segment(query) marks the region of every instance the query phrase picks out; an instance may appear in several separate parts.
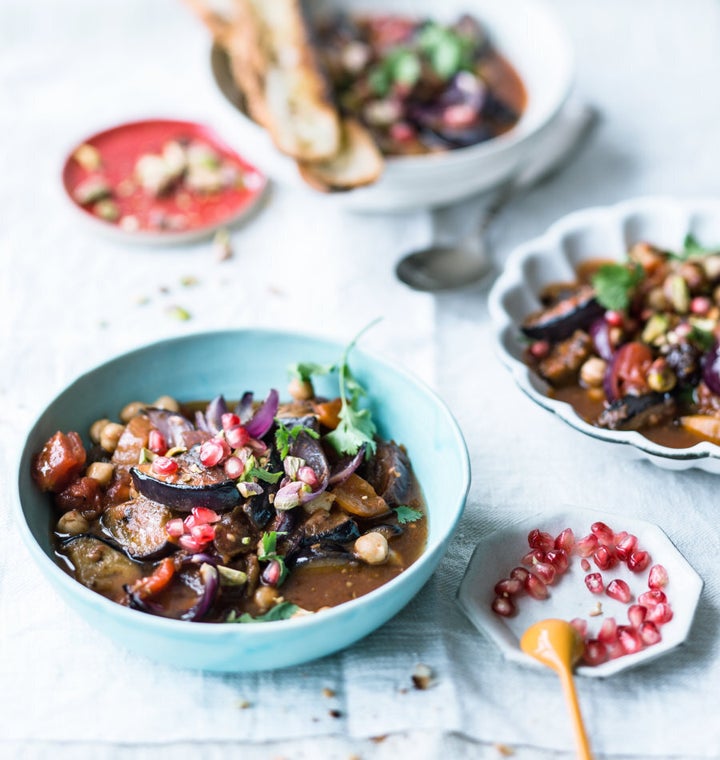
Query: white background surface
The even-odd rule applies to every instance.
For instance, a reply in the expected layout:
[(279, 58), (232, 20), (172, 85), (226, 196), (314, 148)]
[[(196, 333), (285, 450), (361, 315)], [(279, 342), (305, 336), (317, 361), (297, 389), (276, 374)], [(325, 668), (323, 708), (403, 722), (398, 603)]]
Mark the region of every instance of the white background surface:
[[(378, 314), (386, 317), (364, 343), (427, 378), (448, 402), (463, 427), (472, 456), (474, 480), (464, 521), (439, 572), (406, 611), (363, 642), (322, 662), (286, 671), (248, 676), (218, 676), (165, 668), (122, 652), (66, 609), (34, 568), (12, 525), (9, 485), (0, 495), (0, 754), (4, 757), (205, 757), (286, 758), (498, 757), (497, 741), (509, 745), (523, 758), (571, 757), (572, 741), (554, 676), (510, 664), (468, 624), (453, 599), (474, 543), (488, 531), (564, 502), (652, 519), (661, 525), (707, 583), (687, 646), (666, 657), (605, 681), (580, 682), (580, 697), (597, 754), (612, 757), (720, 757), (720, 726), (714, 716), (720, 689), (717, 477), (695, 472), (675, 474), (619, 458), (557, 422), (520, 395), (490, 350), (485, 295), (480, 289), (435, 298), (410, 292), (393, 280), (392, 265), (402, 251), (430, 239), (431, 219), (423, 211), (395, 217), (350, 217), (314, 195), (274, 188), (262, 213), (234, 234), (235, 258), (217, 263), (208, 243), (169, 250), (125, 247), (94, 237), (70, 214), (60, 193), (59, 172), (65, 150), (85, 135), (116, 122), (157, 114), (213, 122), (225, 109), (208, 83), (206, 33), (177, 1), (4, 0), (0, 7), (0, 436), (4, 457), (1, 482), (9, 484), (23, 433), (44, 403), (74, 376), (116, 352), (171, 334), (217, 327), (267, 325), (305, 329), (344, 339)], [(584, 154), (558, 180), (513, 205), (495, 227), (496, 259), (570, 210), (644, 194), (711, 195), (719, 190), (720, 6), (713, 0), (680, 3), (663, 0), (553, 0), (578, 50), (576, 95), (599, 106), (605, 121)], [(430, 665), (438, 675), (435, 687), (422, 693), (410, 688), (410, 675), (417, 661)], [(472, 201), (443, 220), (462, 232), (481, 201)], [(192, 320), (180, 324), (166, 316), (166, 306), (177, 303), (191, 311)], [(197, 288), (181, 288), (184, 275), (199, 277)]]

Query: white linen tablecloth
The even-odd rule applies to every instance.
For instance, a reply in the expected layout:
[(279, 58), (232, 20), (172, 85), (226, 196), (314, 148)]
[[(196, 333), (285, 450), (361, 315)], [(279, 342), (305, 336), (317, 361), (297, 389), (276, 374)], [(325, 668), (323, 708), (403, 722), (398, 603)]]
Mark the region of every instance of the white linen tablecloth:
[[(718, 479), (699, 472), (673, 473), (620, 458), (550, 417), (519, 393), (492, 353), (485, 295), (481, 288), (435, 298), (410, 291), (395, 281), (391, 269), (400, 253), (429, 241), (433, 221), (427, 212), (368, 217), (348, 215), (325, 197), (273, 187), (256, 218), (233, 232), (234, 258), (219, 263), (208, 243), (163, 249), (119, 245), (86, 230), (61, 198), (59, 171), (65, 150), (100, 127), (152, 115), (227, 122), (224, 106), (209, 84), (207, 35), (177, 1), (4, 0), (0, 7), (0, 435), (2, 458), (0, 505), (0, 757), (201, 757), (290, 758), (499, 757), (503, 744), (522, 758), (571, 757), (573, 742), (555, 676), (509, 664), (466, 620), (453, 601), (473, 545), (488, 531), (564, 502), (647, 518), (659, 523), (706, 581), (700, 606), (687, 644), (661, 659), (609, 679), (579, 682), (580, 697), (597, 756), (644, 758), (720, 758), (720, 723), (714, 718), (720, 692)], [(349, 650), (302, 667), (251, 675), (215, 675), (161, 666), (119, 649), (66, 607), (38, 572), (20, 543), (10, 514), (15, 461), (26, 430), (46, 402), (76, 375), (119, 351), (177, 333), (255, 325), (308, 330), (344, 340), (377, 315), (385, 318), (362, 342), (427, 379), (448, 402), (464, 430), (472, 459), (473, 483), (464, 518), (442, 566), (417, 598), (396, 618)], [(520, 200), (500, 218), (494, 232), (497, 259), (569, 210), (643, 194), (703, 195), (718, 192), (720, 98), (720, 6), (715, 2), (553, 0), (577, 47), (576, 94), (601, 108), (604, 123), (583, 155), (558, 180)], [(439, 221), (463, 232), (483, 199), (463, 203)], [(417, 692), (409, 680), (417, 662), (430, 665), (436, 676), (433, 688)], [(193, 317), (182, 324), (167, 316), (169, 305), (184, 306)], [(188, 274), (199, 281), (193, 288), (180, 284)]]

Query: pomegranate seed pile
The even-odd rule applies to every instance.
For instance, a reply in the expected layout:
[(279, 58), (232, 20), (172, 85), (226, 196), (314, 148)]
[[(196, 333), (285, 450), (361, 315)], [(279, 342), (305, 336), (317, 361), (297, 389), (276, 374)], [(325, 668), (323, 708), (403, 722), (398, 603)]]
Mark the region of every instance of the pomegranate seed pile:
[(600, 598), (604, 595), (628, 606), (626, 623), (618, 624), (613, 616), (606, 618), (595, 635), (590, 632), (588, 622), (580, 617), (570, 621), (584, 639), (584, 662), (589, 665), (598, 665), (608, 660), (637, 652), (661, 641), (661, 626), (673, 619), (673, 612), (663, 588), (668, 584), (668, 573), (662, 565), (656, 564), (649, 569), (646, 590), (641, 591), (633, 604), (634, 596), (629, 584), (621, 579), (613, 579), (606, 583), (603, 573), (624, 562), (632, 573), (639, 575), (651, 565), (651, 555), (639, 547), (637, 537), (624, 531), (616, 533), (604, 522), (594, 522), (588, 535), (576, 540), (573, 530), (567, 528), (555, 537), (536, 528), (528, 534), (529, 551), (521, 558), (521, 566), (514, 567), (508, 578), (500, 579), (494, 587), (495, 597), (491, 606), (495, 613), (508, 618), (517, 612), (517, 598), (524, 594), (538, 600), (548, 599), (550, 593), (548, 587), (556, 583), (569, 567), (572, 555), (580, 558), (580, 566), (586, 574), (584, 580), (589, 594)]

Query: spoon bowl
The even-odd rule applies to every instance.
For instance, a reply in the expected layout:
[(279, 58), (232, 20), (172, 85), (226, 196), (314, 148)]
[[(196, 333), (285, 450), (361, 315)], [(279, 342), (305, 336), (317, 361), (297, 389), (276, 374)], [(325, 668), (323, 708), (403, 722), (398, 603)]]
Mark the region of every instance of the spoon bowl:
[(573, 667), (582, 655), (583, 645), (581, 637), (572, 625), (566, 621), (558, 619), (546, 619), (538, 622), (529, 627), (521, 637), (520, 646), (522, 650), (556, 672), (560, 678), (575, 732), (577, 755), (580, 760), (593, 760), (580, 709), (572, 673)]
[(481, 243), (475, 247), (437, 245), (410, 254), (399, 261), (396, 267), (396, 275), (403, 282), (414, 289), (422, 291), (439, 291), (459, 288), (481, 280), (491, 273), (493, 267), (482, 243)]

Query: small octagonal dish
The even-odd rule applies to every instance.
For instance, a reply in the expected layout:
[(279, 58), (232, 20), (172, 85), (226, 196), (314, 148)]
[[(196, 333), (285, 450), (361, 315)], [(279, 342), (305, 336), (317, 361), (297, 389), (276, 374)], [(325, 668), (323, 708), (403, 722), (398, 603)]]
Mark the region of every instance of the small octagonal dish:
[[(500, 648), (506, 658), (519, 664), (542, 667), (538, 662), (521, 651), (519, 645), (520, 637), (529, 626), (542, 619), (558, 618), (570, 621), (578, 617), (588, 622), (588, 637), (595, 637), (604, 621), (612, 616), (619, 625), (629, 625), (628, 611), (630, 604), (637, 604), (638, 595), (648, 590), (649, 569), (658, 563), (666, 569), (669, 579), (664, 591), (674, 614), (670, 621), (658, 626), (663, 639), (632, 654), (625, 654), (597, 665), (579, 664), (575, 670), (580, 676), (605, 677), (655, 658), (680, 645), (688, 636), (704, 582), (658, 526), (645, 521), (609, 513), (569, 508), (553, 515), (537, 514), (486, 536), (477, 545), (458, 591), (458, 603), (474, 625)], [(527, 534), (536, 527), (555, 536), (566, 528), (571, 528), (578, 539), (590, 533), (591, 526), (599, 520), (617, 531), (625, 531), (637, 537), (639, 547), (649, 553), (651, 560), (643, 572), (631, 572), (623, 561), (610, 570), (600, 570), (590, 556), (590, 570), (582, 569), (580, 557), (573, 553), (567, 570), (549, 588), (549, 598), (539, 601), (522, 592), (513, 597), (518, 612), (510, 617), (502, 617), (492, 610), (496, 582), (510, 574), (529, 550)], [(607, 596), (607, 586), (614, 579), (623, 580), (630, 586), (632, 598), (628, 604)], [(586, 574), (601, 572), (605, 588), (602, 594), (592, 594), (584, 582)]]

